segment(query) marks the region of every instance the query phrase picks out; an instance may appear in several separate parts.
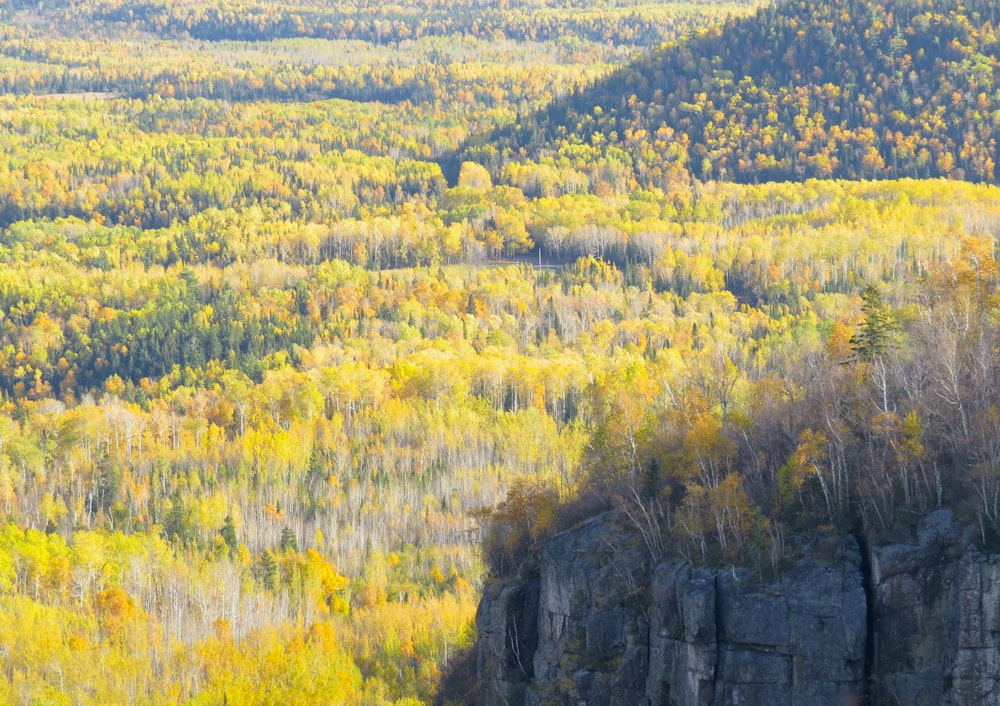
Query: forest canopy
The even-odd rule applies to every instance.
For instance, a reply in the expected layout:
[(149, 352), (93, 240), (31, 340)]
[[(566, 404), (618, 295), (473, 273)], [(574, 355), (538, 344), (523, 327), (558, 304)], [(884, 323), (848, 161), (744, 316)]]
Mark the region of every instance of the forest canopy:
[[(889, 531), (910, 511), (953, 502), (990, 537), (997, 529), (993, 387), (975, 383), (995, 365), (995, 238), (1000, 228), (1000, 192), (957, 151), (953, 170), (737, 172), (724, 139), (702, 153), (692, 127), (663, 121), (674, 99), (648, 86), (595, 110), (586, 98), (641, 79), (660, 61), (684, 56), (684, 106), (704, 105), (737, 121), (764, 89), (790, 119), (842, 105), (811, 92), (794, 108), (793, 74), (813, 59), (775, 69), (765, 51), (737, 73), (762, 77), (720, 103), (725, 77), (722, 32), (756, 36), (768, 16), (781, 37), (826, 11), (793, 4), (756, 12), (757, 3), (369, 3), (83, 2), (4, 3), (0, 10), (0, 646), (0, 703), (274, 704), (431, 702), (442, 675), (471, 642), (477, 587), (564, 521), (561, 508), (584, 496), (630, 509), (654, 551), (670, 536), (686, 554), (730, 562), (777, 552), (802, 527), (860, 522)], [(926, 127), (933, 164), (960, 139), (988, 145), (996, 122), (973, 101), (910, 91), (947, 123), (961, 106), (977, 129)], [(956, 39), (962, 62), (975, 49), (995, 71), (991, 20), (983, 14)], [(791, 132), (776, 134), (801, 166), (815, 159)], [(894, 32), (920, 20), (908, 10), (877, 20)], [(935, 29), (959, 27), (960, 17), (927, 5)], [(964, 92), (970, 79), (950, 63), (939, 68)], [(889, 182), (817, 179), (828, 175), (902, 177)], [(485, 562), (479, 540), (500, 520), (511, 531), (487, 537)], [(836, 39), (847, 31), (849, 16), (830, 25)], [(856, 23), (877, 22), (860, 4)]]
[(762, 7), (752, 17), (732, 17), (722, 24), (687, 35), (619, 69), (592, 86), (585, 86), (512, 124), (468, 141), (458, 159), (476, 159), (496, 169), (525, 155), (539, 162), (579, 146), (597, 146), (604, 155), (618, 154), (638, 184), (669, 189), (679, 170), (702, 180), (722, 179), (748, 183), (809, 178), (845, 178), (854, 179), (943, 177), (995, 183), (998, 177), (997, 143), (1000, 136), (1000, 50), (996, 4), (988, 0), (930, 0), (888, 3), (853, 0), (835, 3), (779, 2)]

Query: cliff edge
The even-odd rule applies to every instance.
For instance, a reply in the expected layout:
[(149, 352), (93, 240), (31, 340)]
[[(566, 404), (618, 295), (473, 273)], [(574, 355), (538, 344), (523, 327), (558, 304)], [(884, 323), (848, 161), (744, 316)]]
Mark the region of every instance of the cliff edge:
[(623, 517), (611, 512), (547, 540), (535, 575), (497, 581), (487, 587), (478, 612), (477, 675), (485, 704), (655, 705), (928, 703), (957, 705), (1000, 704), (1000, 556), (987, 556), (966, 540), (949, 511), (937, 511), (922, 519), (912, 543), (862, 547), (853, 537), (807, 552), (805, 557), (766, 581), (742, 569), (701, 568), (681, 559), (652, 562)]

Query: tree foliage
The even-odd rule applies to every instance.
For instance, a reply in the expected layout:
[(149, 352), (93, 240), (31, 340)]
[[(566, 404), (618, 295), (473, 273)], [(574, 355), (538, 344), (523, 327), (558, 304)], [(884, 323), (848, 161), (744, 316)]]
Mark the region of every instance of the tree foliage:
[[(695, 125), (698, 104), (735, 117), (712, 91), (726, 80), (722, 63), (690, 53), (719, 39), (703, 25), (740, 6), (655, 3), (385, 4), (55, 2), (0, 7), (0, 603), (0, 696), (19, 703), (407, 703), (430, 701), (441, 675), (469, 643), (476, 585), (486, 571), (503, 573), (537, 550), (545, 535), (615, 503), (630, 513), (651, 552), (775, 560), (787, 535), (828, 523), (889, 527), (910, 511), (953, 502), (989, 535), (998, 527), (994, 244), (1000, 197), (993, 186), (949, 181), (733, 183), (692, 179), (734, 168), (669, 126), (639, 129), (643, 111), (656, 118), (657, 87), (583, 116), (543, 150), (514, 155), (488, 143), (456, 162), (453, 185), (438, 162), (474, 133), (532, 123), (531, 113), (637, 57), (645, 42), (678, 41), (663, 52), (686, 51), (683, 114)], [(798, 158), (822, 131), (771, 136)], [(978, 178), (973, 151), (939, 173)], [(992, 31), (985, 21), (962, 34), (956, 57)], [(790, 81), (768, 88), (782, 115), (801, 110), (783, 92)], [(839, 104), (833, 96), (809, 94), (809, 115)], [(844, 143), (880, 145), (855, 127)], [(868, 337), (868, 356), (851, 349), (852, 334)], [(932, 88), (917, 96), (952, 115)], [(730, 22), (736, 32), (752, 32), (759, 19)], [(626, 109), (635, 123), (604, 129)]]
[[(591, 146), (630, 183), (672, 191), (683, 187), (685, 176), (746, 182), (834, 177), (855, 179), (948, 177), (996, 183), (998, 173), (996, 146), (1000, 129), (994, 106), (999, 77), (996, 8), (989, 0), (886, 3), (852, 0), (838, 3), (779, 2), (759, 9), (753, 17), (732, 18), (706, 31), (692, 33), (531, 115), (482, 137), (474, 136), (460, 153), (460, 159), (478, 159), (497, 171), (524, 153), (537, 160), (555, 151), (565, 154)], [(603, 179), (612, 186), (616, 180), (609, 171)]]

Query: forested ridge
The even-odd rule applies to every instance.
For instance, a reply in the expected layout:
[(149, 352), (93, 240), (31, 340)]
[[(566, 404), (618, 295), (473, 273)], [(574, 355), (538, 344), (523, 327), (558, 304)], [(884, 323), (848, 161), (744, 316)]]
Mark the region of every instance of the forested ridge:
[(997, 177), (999, 51), (996, 4), (986, 0), (873, 2), (849, 0), (829, 3), (779, 2), (760, 9), (753, 17), (731, 18), (723, 24), (691, 33), (538, 111), (521, 117), (518, 123), (471, 140), (460, 154), (496, 168), (525, 154), (538, 158), (578, 144), (600, 146), (608, 154), (616, 152), (640, 183), (667, 189), (681, 171), (697, 178), (754, 182), (815, 177), (860, 179), (938, 176), (994, 183)]
[(641, 59), (650, 43), (696, 48), (725, 16), (748, 16), (755, 4), (583, 3), (385, 4), (285, 3), (271, 13), (254, 3), (87, 2), (5, 3), (0, 10), (0, 664), (0, 703), (163, 704), (427, 703), (471, 640), (477, 588), (488, 573), (505, 571), (559, 524), (612, 505), (629, 509), (654, 552), (669, 541), (688, 554), (716, 561), (778, 561), (799, 529), (861, 522), (890, 531), (909, 512), (952, 502), (989, 537), (996, 531), (992, 388), (974, 383), (992, 363), (996, 279), (993, 241), (1000, 226), (1000, 193), (984, 179), (817, 180), (741, 185), (692, 169), (683, 140), (667, 140), (658, 178), (607, 135), (571, 128), (548, 148), (484, 166), (467, 157), (446, 177), (440, 165), (474, 137), (517, 122)]

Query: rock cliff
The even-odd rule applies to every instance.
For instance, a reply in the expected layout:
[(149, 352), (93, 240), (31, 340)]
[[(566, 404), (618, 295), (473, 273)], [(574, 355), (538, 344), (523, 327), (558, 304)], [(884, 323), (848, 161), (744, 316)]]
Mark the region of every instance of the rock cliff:
[(841, 541), (834, 551), (812, 552), (772, 580), (760, 581), (744, 570), (700, 568), (680, 559), (652, 564), (622, 517), (610, 513), (550, 539), (544, 547), (537, 575), (494, 583), (487, 588), (477, 616), (479, 635), (477, 669), (484, 700), (491, 704), (658, 705), (773, 704), (1000, 704), (1000, 556), (986, 556), (965, 539), (948, 511), (937, 512), (922, 520), (912, 544), (896, 544), (862, 549), (852, 537)]

